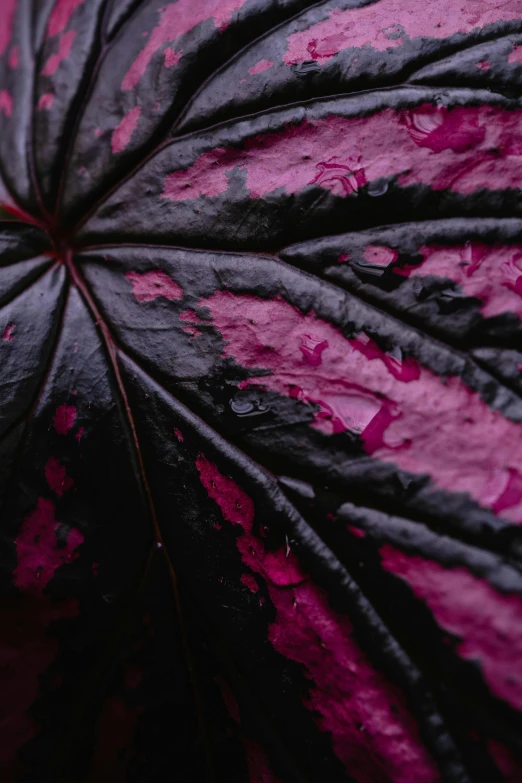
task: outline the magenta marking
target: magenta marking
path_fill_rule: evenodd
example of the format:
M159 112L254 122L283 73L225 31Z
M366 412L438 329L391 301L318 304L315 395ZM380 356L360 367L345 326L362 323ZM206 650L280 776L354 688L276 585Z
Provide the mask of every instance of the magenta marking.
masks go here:
M522 180L522 156L518 155L519 145L518 128L522 120L522 110L507 110L488 105L446 108L426 104L412 110L385 109L366 117L345 118L333 116L289 126L284 131L260 134L245 141L241 149L219 147L202 154L189 168L166 174L162 198L182 201L202 196L213 197L226 192L233 169L244 172L251 198L260 198L281 188L288 193L297 193L311 184L329 190L340 197L348 197L370 183L382 178L396 177L401 188L422 182L437 191L448 190L466 195L484 187L490 190L511 188L518 189ZM387 141L385 155L381 144L384 137Z
M141 106L136 106L126 113L118 125L113 131L111 141L111 147L114 155L123 151L127 148L136 129L141 113Z
M11 324L7 326L6 326L3 332L2 336L2 340L5 342L9 342L13 341L15 337L14 333L16 328L16 324Z
M474 65L479 69L485 71L486 71L491 69L491 65L489 61L487 60L483 60L478 62Z
M246 757L250 783L283 783L274 774L271 769L268 759L264 751L259 744L240 735L241 740L244 748ZM232 690L226 681L221 677L216 677L215 680L220 689L223 700L228 713L238 727L241 723L240 709L236 698Z
M188 309L180 313L179 318L181 322L188 322L182 326L182 331L192 337L197 337L200 333L197 325L201 324L201 320L195 311Z
M61 35L59 41L59 48L58 53L53 54L49 57L42 70L42 74L48 76L54 75L62 62L66 60L70 55L72 50L72 46L77 33L76 31L70 31Z
M261 539L254 532L254 507L252 501L234 481L220 473L216 466L200 454L196 461L202 484L221 510L224 519L243 529L236 541L244 564L265 581L276 615L269 629L269 640L277 651L291 660L301 663L311 682L310 693L304 704L313 711L320 729L331 734L334 751L358 783L371 783L385 779L393 783L436 783L440 778L438 772L420 741L416 723L408 711L401 693L387 682L379 672L368 662L356 641L349 621L332 610L323 591L315 586L301 569L292 551L287 558L284 546L268 554Z
M97 728L97 736L89 783L106 780L115 782L128 780L127 767L133 755L133 738L138 718L142 708L138 706L129 707L123 697L113 694L106 699Z
M507 509L519 506L522 502L522 474L514 468L509 468L507 472L505 487L502 492L492 505L494 512L500 514Z
M20 63L20 59L19 46L15 45L17 46L13 46L9 53L8 64L11 69L17 69Z
M267 70L273 66L274 64L271 60L262 59L252 67L248 69L248 73L252 75L258 74Z
M522 763L507 746L496 740L490 739L487 743L488 751L493 758L498 768L504 776L505 783L519 783L522 779Z
M122 90L132 90L138 85L154 55L166 44L172 43L202 22L212 19L216 28L222 30L227 27L234 12L240 8L247 0L178 0L159 9L160 17L159 21L149 37L145 46L139 54L124 77L122 84Z
M79 444L82 437L84 434L84 427L80 427L75 435L75 438Z
M428 13L420 13L416 0L401 0L400 5L394 0L380 0L380 2L360 8L344 10L334 9L329 18L304 30L291 34L288 39L288 48L282 60L287 66L313 59L322 64L339 52L346 49L367 47L379 51L383 51L402 46L408 39L421 37L435 39L443 39L458 33L468 33L495 22L520 19L520 10L515 2L493 5L487 0L464 0L449 7L445 0L433 0Z
M520 665L522 654L522 601L519 596L497 593L487 582L476 577L464 568L446 568L437 563L415 555L409 555L385 543L380 549L383 567L408 583L417 597L428 605L441 628L460 638L457 649L461 658L479 662L485 679L493 693L518 710L522 709L522 669Z
M76 551L84 539L82 534L75 528L70 529L65 544L58 543L57 536L60 525L55 518L55 508L53 502L44 498L39 498L36 507L25 517L16 540L16 547L18 562L13 577L14 584L22 591L37 593L41 593L52 578L58 568L64 564L72 561L76 555Z
M254 517L254 507L252 501L237 485L233 480L223 476L215 465L207 460L203 455L199 455L196 460L196 466L199 472L201 481L209 496L218 504L225 519L234 524L247 525L251 531ZM274 585L285 586L298 585L308 578L302 570L295 555L291 551L286 558L284 550L274 551L267 550L261 540L256 540L256 546L254 551L249 550L246 538L239 538L237 544L244 562L253 571L259 574L261 568L264 578Z
M345 253L344 253L340 255L337 260L338 263L345 263L349 261L351 259L350 258L349 254Z
M165 50L164 55L165 58L164 63L166 68L170 68L176 65L180 60L182 56L182 52L175 52L170 46Z
M14 20L17 3L17 0L2 0L2 16L0 22L0 56L3 56L11 41Z
M55 4L48 23L47 30L47 36L48 38L56 36L65 30L75 10L83 4L84 0L58 0Z
M270 762L266 753L259 743L242 736L241 739L245 752L249 777L249 783L283 783L274 773L270 765Z
M372 265L385 268L397 260L399 254L397 251L385 246L375 245L367 245L363 254L365 261Z
M124 679L124 686L127 691L131 690L135 690L140 684L143 678L142 672L136 665L128 663L125 668Z
M180 320L187 321L196 324L202 323L201 319L194 310L187 309L181 312L179 316Z
M0 112L4 113L5 116L10 117L12 116L13 108L13 100L11 95L9 91L5 89L0 91Z
M56 431L61 435L66 435L72 427L76 419L76 408L73 406L68 406L64 404L56 409L55 415L53 421Z
M50 457L45 467L45 476L50 489L59 496L61 496L69 489L73 486L74 482L71 478L67 476L65 466L61 464L58 460L53 457Z
M356 527L352 525L347 525L347 530L355 537L360 539L366 537L366 533L363 529Z
M55 97L53 93L49 92L41 95L37 105L37 110L41 111L42 110L50 110L53 105Z
M432 152L439 153L449 150L455 153L463 153L471 149L476 150L484 141L486 134L486 128L477 112L468 111L466 107L459 107L449 110L445 107L440 107L426 104L417 109L404 111L402 116L411 138L419 147L428 147Z
M359 435L366 452L413 474L428 474L434 483L450 491L467 493L485 507L502 507L502 516L514 522L522 522L522 501L518 501L518 479L514 479L522 462L521 424L505 419L501 413L492 409L457 377L442 379L410 358L385 353L365 333L348 340L338 328L310 313L304 314L281 298L270 300L219 291L198 304L209 308L215 327L224 339L223 355L231 357L254 374L242 385L262 387L318 407L311 426L328 435L348 431ZM321 352L321 364L316 367L304 361L301 349L306 335L313 335L316 341L328 343Z
M244 573L241 577L241 583L246 587L253 593L257 593L259 591L259 587L255 578L252 574Z
M232 690L226 681L221 677L216 677L215 680L220 689L224 704L230 716L239 727L241 722L239 705L235 696Z
M179 442L184 442L184 437L182 433L179 428L174 428L173 432Z
M308 364L314 367L318 367L322 362L322 352L328 348L328 342L312 334L303 334L301 337L301 344L299 348L303 356L303 361Z
M432 275L452 280L469 296L478 298L482 302L480 309L484 317L491 317L502 313L511 312L522 318L522 245L503 246L498 244L490 246L477 242L468 242L459 246L423 246L418 249L424 260L419 264L396 268L395 272L404 276L425 276Z
M231 173L235 165L235 155L233 151L222 148L217 148L200 156L191 167L172 172L165 177L163 194L160 194L162 198L181 201L196 198L202 195L209 197L217 196L227 190L228 186L227 174ZM218 176L214 177L208 169L212 166L216 166ZM223 170L229 160L230 164Z
M508 62L512 64L522 64L522 45L514 45L512 52L508 56Z
M178 284L163 271L158 269L142 273L131 271L125 274L125 278L132 284L132 292L137 301L141 303L153 301L158 298L162 297L172 301L181 299L183 295L183 290Z
M2 696L0 703L0 723L2 727L2 742L0 746L0 767L5 781L21 780L29 771L18 757L18 751L38 733L40 728L29 710L39 696L41 688L40 677L49 667L55 659L59 649L56 639L51 635L49 627L53 621L76 617L80 611L76 599L54 602L44 594L27 593L10 598L4 597L2 604Z

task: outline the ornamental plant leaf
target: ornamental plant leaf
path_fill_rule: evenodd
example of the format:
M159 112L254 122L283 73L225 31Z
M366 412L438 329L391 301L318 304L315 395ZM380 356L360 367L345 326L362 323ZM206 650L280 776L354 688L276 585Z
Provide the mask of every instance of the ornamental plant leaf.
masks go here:
M1 780L52 783L199 783L515 783L522 779L522 106L522 7L519 0L430 0L140 0L0 0L0 728Z

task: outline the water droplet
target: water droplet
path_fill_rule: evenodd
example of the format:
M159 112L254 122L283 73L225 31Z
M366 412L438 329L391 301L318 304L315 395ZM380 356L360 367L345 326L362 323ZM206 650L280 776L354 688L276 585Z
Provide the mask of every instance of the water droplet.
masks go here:
M246 398L243 396L237 396L230 401L230 407L231 411L241 418L263 414L269 410L269 406L256 398Z
M252 402L245 400L237 400L233 399L230 404L230 406L233 412L240 416L247 415L251 413L255 410L255 406Z
M397 40L405 36L405 31L403 26L399 24L393 24L381 30L387 39L392 40Z
M310 61L305 61L301 63L292 65L291 68L294 73L297 77L303 78L310 75L321 71L321 67L316 61L312 60Z
M371 183L367 186L367 194L371 197L378 197L384 195L388 190L388 182L380 182L382 183L377 182Z

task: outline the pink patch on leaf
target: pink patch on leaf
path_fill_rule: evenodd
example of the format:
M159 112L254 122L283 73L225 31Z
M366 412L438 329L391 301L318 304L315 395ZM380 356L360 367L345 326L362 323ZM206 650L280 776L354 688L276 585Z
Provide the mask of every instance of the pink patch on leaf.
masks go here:
M51 110L54 100L54 94L50 92L41 95L37 105L37 110L41 111L42 110Z
M72 487L74 483L72 479L67 476L65 466L61 464L58 460L53 457L50 457L45 467L45 474L47 482L51 490L61 497L66 491Z
M486 135L486 128L484 124L479 124L477 112L469 112L459 107L450 110L445 107L440 107L426 104L416 109L403 112L403 120L413 141L420 147L427 147L435 153L440 153L446 150L450 150L455 153L463 153L471 149L475 149L481 145Z
M255 578L252 574L245 573L241 577L241 583L246 587L253 593L257 593L259 591L259 587Z
M165 58L164 63L166 68L170 68L176 65L180 60L182 56L182 52L176 52L171 48L169 47L165 50L164 55Z
M136 106L125 114L121 121L112 133L111 146L113 154L120 153L126 149L130 142L133 134L136 129L141 112L141 106Z
M474 66L483 71L486 71L491 69L491 65L489 61L485 60L483 60L476 63Z
M301 338L301 344L299 348L303 356L303 361L308 364L314 367L320 366L322 362L322 354L328 347L328 342L320 337L315 336L312 334L303 334Z
M158 23L148 38L146 44L133 63L122 81L122 91L133 90L139 83L154 55L166 44L172 43L202 22L212 19L216 27L221 30L227 26L234 12L243 6L246 0L206 0L202 2L198 0L177 0L177 2L168 4L159 10L160 18Z
M125 668L124 681L124 686L127 691L136 689L140 684L143 678L142 671L135 665L128 663Z
M179 314L179 318L181 322L187 322L182 328L183 332L187 334L192 337L199 336L200 332L197 326L202 321L194 310L188 309Z
M458 33L467 33L495 22L519 19L521 15L516 3L492 4L487 0L464 0L450 5L444 0L432 0L428 9L420 12L417 0L381 0L363 7L345 10L333 9L329 18L313 25L307 29L289 35L287 51L282 59L287 66L313 59L322 64L339 52L349 48L371 48L380 52L402 46L407 38L443 39Z
M16 328L16 324L9 324L4 330L2 336L2 340L5 342L9 342L13 341L15 337L14 333Z
M504 510L519 506L522 502L522 474L515 469L511 468L507 472L505 485L502 492L493 503L492 507L496 514L501 514Z
M0 745L0 767L2 771L2 781L12 781L22 779L28 771L18 756L18 751L37 735L41 728L34 718L30 709L41 694L41 675L48 670L55 659L59 649L58 643L50 631L53 622L75 617L79 612L78 602L74 599L53 602L47 595L31 594L9 598L4 596L1 602L2 630L2 643L0 647L0 665L2 669L2 697L0 701L0 724L2 728L2 741Z
M129 707L121 697L115 695L106 699L101 716L98 723L97 738L91 772L87 779L88 783L127 781L127 767L133 755L133 737L139 715L141 711L141 707Z
M11 95L9 91L5 89L0 91L0 110L6 117L11 117L13 110L13 100Z
M49 632L49 626L55 621L75 617L79 612L77 600L53 601L42 592L60 566L72 560L84 538L78 530L72 529L58 541L57 534L60 526L55 517L54 505L50 500L39 498L36 507L24 519L15 542L18 562L13 574L13 584L23 593L15 598L3 597L2 602L2 644L0 648L0 664L3 670L3 686L0 704L0 724L2 728L2 742L0 746L0 764L6 780L18 779L25 770L16 757L17 751L36 735L40 728L28 710L40 695L40 675L45 672L54 660L58 651L58 643Z
M274 64L271 60L262 59L248 70L248 74L254 75L265 71L272 67Z
M236 157L233 151L222 148L217 148L197 158L194 164L187 169L181 169L168 174L165 178L163 191L160 197L175 201L183 201L196 198L202 195L209 197L217 196L226 191L229 183L226 175L231 172L235 165ZM215 165L218 171L210 168Z
M312 425L327 435L347 431L359 435L366 452L375 458L393 463L409 473L429 475L435 484L450 491L467 493L485 507L502 507L502 516L514 522L522 522L522 501L518 502L518 480L514 476L522 462L521 424L508 420L490 407L458 377L441 378L409 357L385 352L364 333L348 340L337 327L311 313L304 314L281 298L269 300L221 291L199 302L211 311L214 325L224 339L224 353L255 374L243 382L243 388L250 386L265 388L317 407ZM321 365L316 367L303 360L302 344L307 334L328 345L321 352Z
M14 46L9 53L8 64L11 69L15 69L18 68L20 61L19 46Z
M347 530L355 537L361 539L366 537L366 532L360 528L356 527L352 525L347 525Z
M274 773L270 765L270 762L266 753L259 743L242 736L241 739L245 752L249 777L249 783L283 783Z
M307 120L277 132L259 134L246 140L240 148L219 147L204 153L188 168L171 172L165 177L162 198L182 201L202 196L213 197L226 192L235 170L242 173L251 198L260 198L279 189L293 195L312 185L325 189L342 198L349 197L376 180L396 178L399 188L421 183L437 191L448 190L466 195L483 188L490 190L512 188L518 189L522 178L522 161L519 129L522 115L522 110L508 110L488 105L445 108L426 104L411 110L384 109L368 116L345 118L336 116ZM386 154L383 154L382 139L386 139Z
M72 427L76 418L76 408L73 406L68 406L64 404L56 409L55 415L53 421L56 431L61 435L66 435Z
M49 19L46 33L48 38L56 36L63 32L66 28L75 10L83 4L84 0L57 0Z
M39 497L36 507L26 516L16 539L16 547L18 562L13 577L14 584L22 591L40 593L49 582L58 568L73 559L77 549L83 541L83 536L76 528L71 528L67 534L65 544L58 540L58 532L62 526L55 520L55 507L52 501Z
M76 31L70 31L61 35L59 42L59 48L58 53L53 54L49 57L42 70L42 74L48 76L54 75L58 69L61 63L65 61L70 56L74 40L77 34Z
M230 716L239 727L241 722L240 715L239 705L235 696L232 690L226 681L220 677L216 677L216 682L220 689L223 701Z
M487 744L489 752L495 761L497 767L502 773L504 777L504 783L519 783L522 779L522 761L514 755L514 753L506 746L496 740L490 739Z
M522 709L522 599L517 595L509 595L498 593L485 581L475 576L464 568L446 568L440 564L415 555L409 555L386 543L380 550L383 567L408 583L417 597L421 599L428 605L441 628L461 639L456 649L463 659L479 662L485 680L494 694L518 710Z
M363 256L368 263L376 266L385 268L398 259L398 252L386 246L368 245L364 250Z
M178 428L174 428L173 432L179 442L183 442L184 440L183 434L181 432Z
M0 23L0 56L3 56L11 41L14 20L17 3L17 0L2 0L2 17Z
M469 296L481 300L480 309L485 318L511 312L522 318L522 245L487 245L477 242L468 242L464 245L456 246L436 245L419 247L419 253L424 257L420 264L401 268L394 271L404 276L418 276L422 277L431 275L452 280Z
M161 297L165 298L170 301L178 300L182 298L183 294L182 288L170 277L164 272L160 270L153 270L143 273L139 273L135 271L131 271L125 274L125 278L132 284L132 293L138 302L143 303L153 301Z
M305 704L313 711L320 729L331 734L334 751L358 783L372 783L385 778L393 783L437 783L439 774L420 741L416 723L406 708L402 694L386 681L367 660L357 644L349 621L332 610L324 593L308 579L291 551L287 558L284 547L267 553L262 540L254 533L254 507L252 501L234 481L221 473L216 466L200 454L196 461L202 484L221 510L224 519L242 528L236 542L244 564L265 581L276 615L269 629L269 640L278 652L291 660L301 663L311 684Z
M522 45L518 45L513 48L512 52L508 56L508 62L514 64L522 64Z

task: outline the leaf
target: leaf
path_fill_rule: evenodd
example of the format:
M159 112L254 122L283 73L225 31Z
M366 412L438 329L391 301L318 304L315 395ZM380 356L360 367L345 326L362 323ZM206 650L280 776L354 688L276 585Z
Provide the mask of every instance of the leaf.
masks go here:
M309 2L302 0L5 0L0 27L0 511L2 781L198 781L268 783L490 783L519 780L522 773L522 471L521 17L519 4L396 0Z

